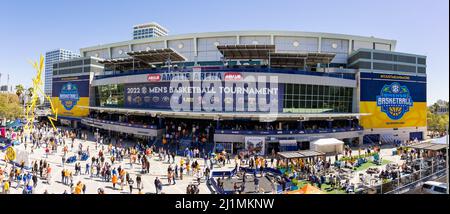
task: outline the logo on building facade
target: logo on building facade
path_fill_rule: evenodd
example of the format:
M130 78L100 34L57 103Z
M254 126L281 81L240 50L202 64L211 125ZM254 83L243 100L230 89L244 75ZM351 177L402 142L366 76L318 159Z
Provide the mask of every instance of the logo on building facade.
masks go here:
M399 83L395 82L389 85L384 85L379 96L377 96L377 106L381 107L381 111L387 114L388 117L393 120L398 120L402 118L405 113L409 111L409 108L413 106L413 101L411 97L408 88L405 86L401 86Z
M243 77L241 73L237 72L227 72L226 74L225 72L224 79L226 81L239 81L243 79Z
M147 76L147 80L150 82L160 82L161 80L161 75L159 74L148 74Z
M72 110L79 100L80 98L77 86L76 85L69 82L69 83L64 84L61 89L59 97L60 100L65 109L69 111Z

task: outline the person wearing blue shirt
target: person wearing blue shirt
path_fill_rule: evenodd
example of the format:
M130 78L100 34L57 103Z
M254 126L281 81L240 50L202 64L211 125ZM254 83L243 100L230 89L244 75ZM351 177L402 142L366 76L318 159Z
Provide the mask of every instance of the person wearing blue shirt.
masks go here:
M113 176L114 175L117 175L117 170L114 168L112 171Z
M27 176L27 185L32 179L32 177L31 173L28 173Z
M21 180L22 182L22 174L19 174L17 177L17 184L16 188L18 188L20 185Z
M27 176L24 174L22 177L23 185L26 185L27 181Z

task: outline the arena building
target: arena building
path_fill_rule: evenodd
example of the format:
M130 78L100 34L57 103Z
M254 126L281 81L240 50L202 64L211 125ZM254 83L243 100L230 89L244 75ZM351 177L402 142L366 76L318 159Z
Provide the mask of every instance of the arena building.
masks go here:
M141 39L84 48L80 50L82 57L94 59L92 63L99 64L105 68L90 73L89 86L89 105L84 102L77 102L76 95L64 96L66 101L57 98L56 102L70 103L69 108L63 107L67 114L81 110L84 114L78 118L83 125L91 128L142 139L151 144L166 144L176 147L179 151L189 146L226 150L235 153L245 148L263 154L273 150L282 151L309 148L309 142L319 138L338 138L349 144L356 144L381 142L385 143L424 138L426 131L426 56L395 52L396 41L378 38L325 33L278 31L240 31L234 32L200 33ZM65 84L54 84L53 93L55 97L62 92L69 93L62 85L76 83L64 78Z

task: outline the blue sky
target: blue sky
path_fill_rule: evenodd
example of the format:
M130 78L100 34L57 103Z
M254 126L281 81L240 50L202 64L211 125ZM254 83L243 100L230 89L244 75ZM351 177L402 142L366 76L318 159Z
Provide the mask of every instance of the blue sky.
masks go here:
M156 0L126 0L121 1L105 0L47 0L35 1L15 0L13 1L0 1L0 73L2 73L1 84L6 84L6 74L10 73L10 83L14 85L21 83L27 86L31 86L31 77L34 71L28 61L38 59L39 55L51 49L62 48L78 51L82 47L122 41L131 39L132 25L153 21L157 22L169 29L171 35L187 33L237 30L290 30L338 33L377 37L397 40L397 51L427 55L428 89L428 104L440 99L449 100L449 4L447 0L394 0L382 0L372 1L350 0L330 1L320 0L309 1L291 0L245 0L231 0L223 1L201 0L160 1Z

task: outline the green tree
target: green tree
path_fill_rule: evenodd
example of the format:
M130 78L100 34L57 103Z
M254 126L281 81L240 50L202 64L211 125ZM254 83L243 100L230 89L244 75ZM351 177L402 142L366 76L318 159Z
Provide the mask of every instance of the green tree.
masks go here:
M427 120L428 130L431 131L443 133L446 131L447 124L449 123L449 115L447 114L438 114L436 113L437 107L437 105L433 105L429 107L427 113Z
M23 116L23 109L19 102L19 98L17 95L13 94L0 94L0 118L13 119L15 119Z

